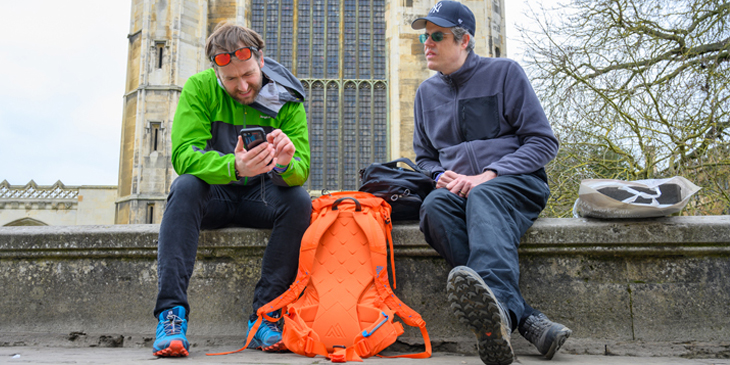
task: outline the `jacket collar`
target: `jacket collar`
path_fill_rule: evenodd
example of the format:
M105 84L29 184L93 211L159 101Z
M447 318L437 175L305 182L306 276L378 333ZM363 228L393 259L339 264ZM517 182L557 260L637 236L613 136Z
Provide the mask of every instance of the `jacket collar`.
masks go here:
M466 82L474 73L476 69L475 67L478 63L479 57L472 49L468 54L466 59L463 65L456 71L448 75L446 75L440 72L438 74L441 80L442 80L447 84L452 87L456 85L460 85Z
M249 106L271 117L275 117L286 102L303 102L305 98L305 91L300 81L286 68L271 58L265 57L264 67L262 69L263 76L261 89L255 100ZM216 77L218 85L225 90L219 79Z

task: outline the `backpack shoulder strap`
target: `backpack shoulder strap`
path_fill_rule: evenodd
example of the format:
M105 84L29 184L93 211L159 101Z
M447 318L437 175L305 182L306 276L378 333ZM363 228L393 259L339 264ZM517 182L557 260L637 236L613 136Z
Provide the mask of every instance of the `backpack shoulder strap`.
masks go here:
M361 228L366 234L370 243L371 255L374 272L376 276L374 280L374 284L384 303L400 317L404 322L410 326L419 328L423 337L426 348L422 353L392 356L392 358L427 358L431 356L432 351L430 339L426 327L426 323L419 314L404 303L395 295L390 286L387 275L387 251L383 236L375 233L381 231L381 228L376 226L378 222L367 217L367 214L355 214L355 220ZM394 273L394 265L392 239L390 233L391 223L388 218L384 226L385 232L390 245L391 257L391 266ZM358 335L355 341L356 344L365 339L364 335ZM381 357L386 356L377 355Z
M300 250L299 267L297 277L292 285L281 295L270 302L264 305L257 310L258 317L253 326L249 330L246 342L242 348L234 351L218 353L208 353L209 356L224 355L235 353L245 350L250 343L262 322L262 318L265 317L270 320L266 314L270 312L275 311L297 300L308 283L311 273L316 250L323 235L335 221L339 214L339 210L332 210L327 207L322 207L318 214L313 213L310 228L305 233L302 239Z
M340 211L324 208L319 213L318 217L315 217L309 228L305 233L301 242L298 274L296 280L285 293L258 309L256 313L260 316L266 313L277 310L297 300L308 283L310 277L317 248L323 235L336 220Z

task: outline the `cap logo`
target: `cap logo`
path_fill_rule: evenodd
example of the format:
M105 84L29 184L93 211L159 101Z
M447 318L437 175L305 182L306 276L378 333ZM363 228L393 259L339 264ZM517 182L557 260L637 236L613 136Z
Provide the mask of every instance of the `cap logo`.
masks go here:
M458 19L459 24L463 23L462 19Z
M433 6L430 12L431 13L437 13L439 12L442 5L442 3L440 2Z

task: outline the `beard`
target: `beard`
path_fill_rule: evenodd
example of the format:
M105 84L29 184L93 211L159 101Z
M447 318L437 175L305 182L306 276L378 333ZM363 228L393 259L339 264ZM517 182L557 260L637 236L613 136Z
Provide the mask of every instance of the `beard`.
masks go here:
M229 95L235 100L240 103L245 105L249 105L253 103L258 95L262 87L260 83L256 84L249 84L250 91L247 95L243 95L239 92L233 93L229 92Z

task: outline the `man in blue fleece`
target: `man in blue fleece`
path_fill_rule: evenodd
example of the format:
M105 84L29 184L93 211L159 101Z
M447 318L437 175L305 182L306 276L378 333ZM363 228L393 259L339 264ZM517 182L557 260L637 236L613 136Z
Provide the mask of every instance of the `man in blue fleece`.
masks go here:
M454 267L449 276L447 286L448 301L460 320L476 333L481 360L486 364L510 364L515 358L510 341L511 333L516 329L549 360L571 334L571 329L552 321L526 303L520 292L518 250L520 239L545 207L550 193L544 166L557 155L558 144L542 108L522 68L515 61L499 58L483 58L474 53L475 18L466 6L454 1L439 1L426 16L415 20L411 28L426 31L421 35L428 68L438 72L422 83L416 93L415 106L414 148L418 165L433 172L437 187L424 201L420 212L421 228L428 243Z

